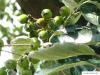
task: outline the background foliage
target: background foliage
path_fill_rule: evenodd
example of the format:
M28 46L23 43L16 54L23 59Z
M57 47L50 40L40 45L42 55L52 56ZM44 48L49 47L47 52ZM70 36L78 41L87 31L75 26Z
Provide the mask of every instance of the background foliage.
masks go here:
M82 70L83 71L91 71L100 70L100 42L100 1L98 0L61 0L61 2L65 5L60 7L58 11L59 13L52 16L53 13L52 10L46 8L41 10L41 17L37 18L33 18L35 17L30 13L25 14L25 13L21 11L21 9L16 1L15 2L11 1L0 0L0 34L1 32L0 39L0 50L3 51L2 48L3 46L11 46L12 48L13 59L10 59L5 62L5 66L0 69L0 75L16 75L17 73L20 75L81 75ZM3 39L6 38L7 45L6 45L2 39Z

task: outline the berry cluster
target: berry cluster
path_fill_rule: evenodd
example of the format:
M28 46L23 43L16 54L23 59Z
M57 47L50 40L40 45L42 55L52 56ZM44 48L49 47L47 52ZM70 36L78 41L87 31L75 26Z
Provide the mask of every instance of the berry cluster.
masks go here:
M65 19L68 18L69 14L70 16L70 9L68 7L64 6L59 9L59 13L60 15L53 17L53 14L51 10L49 9L43 9L41 13L41 18L35 19L31 16L29 16L25 14L20 15L19 18L19 22L23 24L25 24L25 28L28 33L29 31L29 37L34 38L34 42L36 42L37 40L38 44L39 44L37 37L39 37L43 42L47 42L52 34L52 33L58 29L59 29L60 26L63 25L65 26L65 21L66 23ZM39 46L39 45L35 44L38 46Z

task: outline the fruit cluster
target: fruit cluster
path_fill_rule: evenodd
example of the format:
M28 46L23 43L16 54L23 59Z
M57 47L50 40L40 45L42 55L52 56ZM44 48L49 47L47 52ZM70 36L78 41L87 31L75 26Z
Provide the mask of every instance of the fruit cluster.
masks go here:
M63 25L65 26L65 21L66 23L65 19L69 17L67 16L69 16L71 12L69 8L65 6L63 6L59 9L59 13L60 15L53 17L53 14L51 10L49 9L43 9L43 11L41 13L41 18L36 19L29 15L29 16L25 14L23 14L19 16L19 21L21 24L25 24L25 28L28 33L29 31L29 36L30 38L34 38L34 41L37 46L40 46L38 45L37 45L37 41L39 45L39 43L37 37L38 37L44 42L48 42L49 39L53 32L59 29L60 26Z

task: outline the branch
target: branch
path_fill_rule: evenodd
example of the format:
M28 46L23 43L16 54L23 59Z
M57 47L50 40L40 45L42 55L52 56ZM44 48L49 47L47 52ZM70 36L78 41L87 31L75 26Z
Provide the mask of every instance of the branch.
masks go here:
M18 56L22 56L22 55L12 52L4 50L1 50L1 51L13 54Z
M3 45L6 46L33 46L30 44L6 44L8 45Z

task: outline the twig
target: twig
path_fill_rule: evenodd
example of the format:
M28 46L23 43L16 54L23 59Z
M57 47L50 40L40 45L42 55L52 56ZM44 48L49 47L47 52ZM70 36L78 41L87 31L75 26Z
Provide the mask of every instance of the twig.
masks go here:
M8 45L3 45L6 46L33 46L30 44L6 44Z
M1 51L13 54L18 56L22 56L22 55L12 52L4 50L1 50Z

